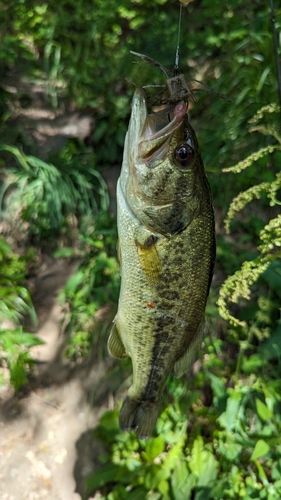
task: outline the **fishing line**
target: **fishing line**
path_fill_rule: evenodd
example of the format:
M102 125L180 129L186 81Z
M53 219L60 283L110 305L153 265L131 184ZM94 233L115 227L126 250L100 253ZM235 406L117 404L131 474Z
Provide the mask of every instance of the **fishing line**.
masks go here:
M180 35L181 30L182 14L182 3L180 3L180 12L179 17L178 34L177 45L175 58L174 75L174 76L178 75L179 63L179 53Z

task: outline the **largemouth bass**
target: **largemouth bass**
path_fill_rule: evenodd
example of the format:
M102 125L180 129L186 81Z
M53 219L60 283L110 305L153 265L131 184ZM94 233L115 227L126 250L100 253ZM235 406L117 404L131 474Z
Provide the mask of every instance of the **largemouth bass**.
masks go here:
M140 438L146 439L152 434L160 409L163 390L171 370L178 377L185 373L196 359L204 335L204 312L212 278L215 255L214 219L211 193L199 151L197 139L187 117L188 94L183 75L167 80L168 107L165 114L148 114L146 90L138 87L133 97L131 117L125 141L123 163L117 187L117 218L119 241L119 255L121 270L121 286L118 310L108 342L109 353L116 358L131 357L133 368L133 382L124 400L119 417L120 427L124 430L134 430Z

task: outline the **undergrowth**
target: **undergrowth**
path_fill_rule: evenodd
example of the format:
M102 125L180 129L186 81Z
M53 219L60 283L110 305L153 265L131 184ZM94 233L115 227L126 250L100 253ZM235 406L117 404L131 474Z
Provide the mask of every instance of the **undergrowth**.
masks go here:
M69 227L69 216L75 216L79 219L84 216L91 214L96 214L99 209L106 210L108 203L107 187L102 177L95 167L95 160L92 151L82 145L78 148L70 141L55 158L56 165L33 156L24 154L18 147L3 144L0 148L0 152L7 155L6 163L7 163L4 182L0 192L0 207L5 210L5 204L9 206L6 216L13 213L13 224L18 223L21 232L23 223L27 223L29 236L35 238L39 242L44 239L56 238L63 232L67 231ZM17 160L17 167L10 167L9 162L11 156Z
M158 420L154 436L145 443L138 440L134 434L120 431L118 423L118 411L107 412L102 417L95 433L105 446L100 458L100 468L88 478L85 498L96 492L97 498L112 500L134 499L167 500L183 500L262 499L279 500L281 493L281 389L280 385L281 367L281 323L280 319L281 279L280 249L281 243L281 219L278 214L260 230L260 242L255 256L249 261L244 261L240 270L229 276L221 288L218 302L220 315L231 323L220 335L216 325L211 335L205 339L204 354L200 364L201 368L193 378L179 381L170 376L165 392L163 410ZM273 164L274 179L250 188L233 200L226 219L227 231L235 214L265 191L272 207L279 205L280 172L275 173ZM281 138L274 128L274 136L279 143L254 154L227 171L240 172L265 155L281 149ZM220 321L215 305L216 298L212 292L206 311L209 326ZM277 107L269 106L261 110L252 121L263 119L265 113L278 111ZM237 303L241 300L237 318L228 308L228 302ZM255 130L268 134L273 128L256 125ZM259 288L252 287L259 279Z
M270 220L260 232L260 242L257 255L253 260L244 262L241 268L234 274L228 277L220 290L220 296L218 300L219 311L222 317L234 325L246 326L246 323L233 316L230 312L227 303L230 302L237 304L240 298L248 300L251 294L251 287L255 283L268 267L271 263L275 263L274 269L281 279L281 217L279 213L277 216ZM273 125L270 121L268 123L256 124L267 114L278 113L279 117L280 110L279 106L272 104L260 109L250 121L250 123L256 123L251 127L250 131L257 131L267 136L271 135L277 140L276 144L261 149L236 165L232 167L224 169L225 172L233 172L237 174L242 172L265 155L273 154L278 151L281 159L281 135L278 127ZM260 199L264 192L269 200L270 207L281 205L281 199L277 199L281 191L281 174L278 170L271 181L254 185L234 198L229 208L225 222L226 232L230 233L230 224L235 215L254 199Z
M16 391L27 381L27 372L33 367L33 360L30 352L30 348L43 343L36 335L27 332L23 329L22 324L23 319L27 314L36 325L36 314L28 291L24 285L24 280L27 273L27 258L22 258L13 252L11 248L3 238L0 238L0 316L1 320L0 327L0 383L5 382L5 368L8 368L11 383Z
M69 337L67 355L77 361L89 353L101 339L105 346L106 334L111 323L110 317L116 308L118 298L120 282L119 271L116 254L116 224L111 214L107 212L102 212L94 219L90 217L86 218L81 226L79 236L79 252L78 256L79 263L77 272L68 280L61 294L61 301L66 306L66 315L68 319L68 325L67 329ZM108 305L104 321L99 321L95 315L104 305ZM74 250L65 248L54 253L56 257L70 256Z
M167 500L181 500L262 499L279 500L281 493L281 449L279 436L281 428L281 414L280 366L268 370L267 361L260 356L257 374L253 363L245 359L240 369L239 377L236 381L232 378L231 371L214 365L215 350L225 347L216 341L207 345L203 371L197 374L194 381L180 381L170 378L165 395L165 407L157 422L155 436L144 442L137 439L134 434L120 431L117 410L104 413L94 434L104 443L104 450L99 458L101 466L88 480L86 497L98 491L97 498L112 500L134 499ZM211 399L209 404L203 403L205 390L210 392Z

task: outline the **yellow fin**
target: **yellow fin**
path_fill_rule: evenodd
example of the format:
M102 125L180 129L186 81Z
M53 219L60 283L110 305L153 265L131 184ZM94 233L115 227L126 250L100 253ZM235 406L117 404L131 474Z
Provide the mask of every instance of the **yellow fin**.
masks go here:
M147 238L147 240L142 244L136 240L135 242L137 247L139 259L141 265L147 277L153 284L157 284L159 276L162 271L162 267L160 259L158 254L157 249L155 244L158 238L152 235Z
M198 352L201 346L204 334L204 327L205 323L204 316L190 344L187 349L174 365L174 373L176 378L180 377L190 369L192 365L197 359Z
M111 330L110 335L108 341L108 350L111 356L118 359L123 359L123 358L128 356L125 350L122 340L121 340L117 325L117 322L115 322Z

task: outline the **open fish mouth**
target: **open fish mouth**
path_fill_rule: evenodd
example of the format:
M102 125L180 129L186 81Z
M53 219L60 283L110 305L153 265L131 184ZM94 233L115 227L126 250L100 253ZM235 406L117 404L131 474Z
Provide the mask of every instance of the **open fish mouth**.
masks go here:
M183 101L178 102L170 114L168 111L164 117L156 114L148 114L146 101L145 100L146 112L146 118L141 135L141 139L138 146L138 158L148 164L155 160L160 158L167 152L171 138L174 133L181 125L187 113L187 104Z

